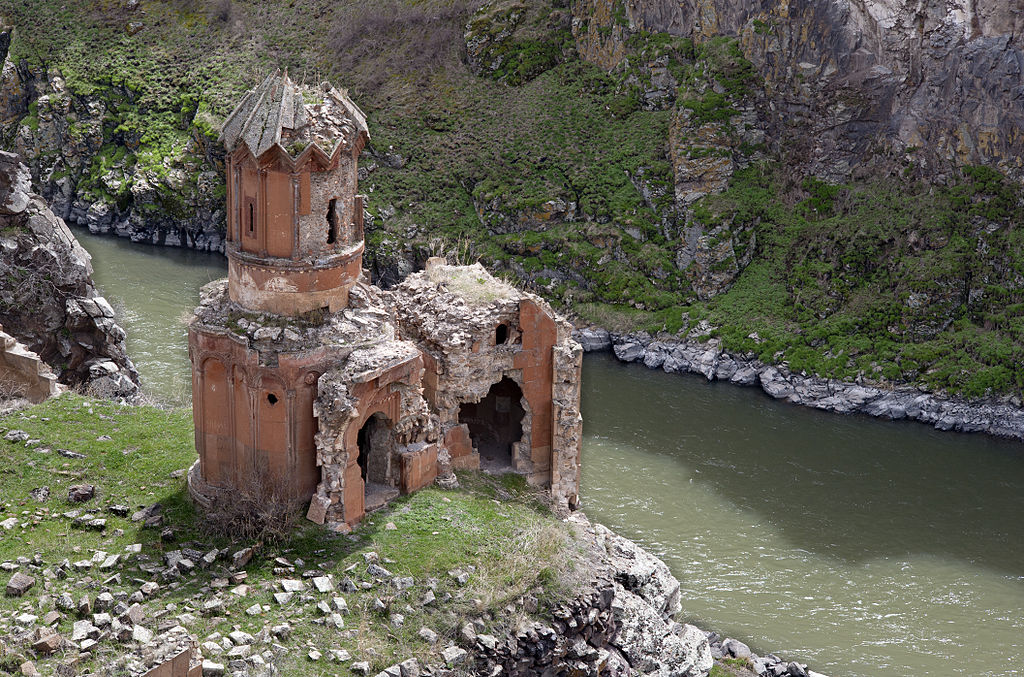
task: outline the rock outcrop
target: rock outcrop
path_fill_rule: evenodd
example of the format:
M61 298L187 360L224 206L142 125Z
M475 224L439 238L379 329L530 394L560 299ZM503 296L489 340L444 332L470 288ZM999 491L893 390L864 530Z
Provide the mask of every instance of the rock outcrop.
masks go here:
M776 0L580 0L574 3L574 33L581 56L606 68L617 67L626 56L629 39L641 31L690 37L699 43L720 35L737 36L744 57L754 65L767 100L765 123L769 135L791 158L821 178L843 179L911 162L940 179L949 168L965 164L989 164L1018 179L1024 177L1024 137L1018 132L1024 122L1020 76L1024 60L1020 39L1024 16L1017 5L999 0L866 0L797 0L789 3Z
M675 185L675 208L682 226L675 259L699 300L707 300L728 290L751 259L755 246L749 228L738 228L716 214L694 213L699 198L723 191L735 171L764 156L781 157L792 174L839 182L889 175L917 176L944 185L963 165L988 165L1018 181L1024 180L1024 137L1018 132L1024 122L1024 93L1019 86L1024 57L1019 37L1023 16L1001 0L867 0L795 0L579 0L573 4L573 35L581 58L622 76L624 85L634 88L642 103L675 108L668 142Z
M116 323L112 307L97 291L92 281L91 257L79 244L64 222L49 209L41 196L29 192L29 169L13 154L0 152L0 311L0 321L11 334L53 368L62 383L72 386L84 386L92 394L105 397L131 397L138 393L138 375L126 352L124 330Z
M598 524L592 525L583 513L575 512L567 520L577 531L578 538L589 546L587 568L590 578L577 598L553 609L551 622L528 621L520 624L510 636L499 640L488 636L478 636L472 647L471 658L475 674L539 675L545 674L608 675L612 677L635 675L656 675L660 677L706 677L714 661L707 635L695 626L678 623L674 618L680 611L680 585L663 562L633 543Z

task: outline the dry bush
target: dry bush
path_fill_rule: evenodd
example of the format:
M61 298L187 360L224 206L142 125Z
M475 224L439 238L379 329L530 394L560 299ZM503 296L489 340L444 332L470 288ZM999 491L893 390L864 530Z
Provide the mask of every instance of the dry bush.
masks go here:
M253 480L249 485L237 491L217 496L205 516L202 528L210 535L255 540L266 543L279 542L289 537L302 517L306 501L279 497L265 481Z
M428 244L429 257L441 257L446 259L448 265L460 266L471 265L479 262L480 257L474 253L472 243L468 237L461 236L453 240L444 236L432 238Z
M23 384L19 383L13 379L5 376L0 378L0 401L19 399L25 396L25 389Z
M471 11L479 4L479 0L454 0L450 2L432 1L412 6L400 0L362 0L344 13L333 28L329 44L337 59L337 71L344 73L362 73L361 85L371 88L376 87L390 75L414 73L440 66L454 49L462 50L462 37L466 21Z

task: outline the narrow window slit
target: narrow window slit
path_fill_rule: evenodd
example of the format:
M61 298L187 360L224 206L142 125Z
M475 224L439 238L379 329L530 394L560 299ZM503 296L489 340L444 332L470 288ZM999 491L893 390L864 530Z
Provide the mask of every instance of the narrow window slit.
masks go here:
M329 244L333 244L337 241L338 227L338 220L336 210L337 198L332 198L329 202L327 214L328 229L327 242Z

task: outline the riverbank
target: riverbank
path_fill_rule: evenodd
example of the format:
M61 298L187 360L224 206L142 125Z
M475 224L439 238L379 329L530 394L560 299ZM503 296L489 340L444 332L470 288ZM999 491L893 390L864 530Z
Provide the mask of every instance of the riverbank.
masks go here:
M465 674L536 674L554 665L583 674L668 674L685 676L737 674L741 666L765 666L740 643L726 641L675 620L681 610L679 584L665 564L636 545L577 513L560 520L515 475L498 478L463 472L460 490L428 489L394 503L345 536L299 521L275 540L269 532L231 539L212 529L186 498L183 471L194 457L188 412L124 406L70 394L0 418L1 469L22 468L20 473L3 472L3 495L11 500L0 512L0 558L7 594L0 601L0 633L7 638L1 661L24 674L60 674L59 665L71 666L78 673L116 668L135 675L188 647L204 675ZM713 668L712 652L728 657Z
M852 383L789 371L785 364L773 365L761 361L752 354L736 355L723 349L718 339L700 340L697 336L707 335L707 327L695 329L685 338L667 338L642 332L618 334L599 328L584 328L574 333L586 352L611 350L621 362L634 363L671 373L697 373L709 380L720 380L738 385L759 387L771 397L800 405L843 414L859 413L890 420L910 420L922 422L944 431L979 432L999 437L1024 441L1024 408L1012 397L989 401L973 401L931 393L910 385L886 387L878 384Z

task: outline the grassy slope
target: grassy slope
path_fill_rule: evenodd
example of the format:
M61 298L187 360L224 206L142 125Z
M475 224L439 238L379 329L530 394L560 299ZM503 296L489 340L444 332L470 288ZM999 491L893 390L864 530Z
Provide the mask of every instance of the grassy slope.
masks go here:
M497 482L463 472L464 490L428 489L394 502L386 511L374 514L350 536L340 537L302 520L283 542L262 546L248 568L250 592L243 598L220 588L227 612L212 617L202 615L201 605L217 591L210 584L226 574L224 561L170 585L159 579L161 590L146 602L146 628L157 629L153 615L168 607L191 618L186 627L201 640L213 632L227 633L237 626L252 634L287 620L294 627L281 675L323 675L348 674L325 658L313 665L305 656L310 649L347 648L355 661L368 660L375 672L411 656L440 663L436 653L449 644L461 623L483 616L497 634L527 614L516 601L533 590L541 602L541 616L550 604L572 593L581 571L556 571L542 563L579 561L569 529L536 503L517 476ZM129 407L68 395L0 419L0 435L10 429L24 430L40 442L35 447L0 441L0 520L15 516L21 521L13 530L0 532L0 562L40 554L46 569L63 560L89 559L96 550L120 554L128 544L141 543L143 556L160 564L163 552L187 546L206 551L213 547L242 548L250 543L204 532L203 520L187 499L183 477L171 478L172 471L188 467L195 458L189 412ZM332 595L311 594L311 602L297 598L281 608L271 600L275 581L313 569L343 579L366 580L364 553L377 552L384 566L399 576L413 576L415 585L402 594L380 588L344 594L352 614L345 617L347 633L319 624L315 601L330 601ZM0 627L25 610L42 617L62 591L92 599L102 591L130 594L151 577L134 562L119 567L121 582L101 584L112 572L74 572L65 580L48 580L35 571L36 585L25 598L0 598ZM167 522L178 532L175 543L161 542L159 532L105 512L105 506L121 503L136 508L158 501L166 507ZM82 507L108 519L104 533L74 528L63 512ZM67 487L82 481L98 486L97 498L85 504L68 504ZM386 615L372 611L373 599L381 595L392 611L406 614L402 628L390 626ZM84 666L109 665L117 654L116 644L102 642L103 650ZM451 601L424 608L418 602L433 577L439 601L452 594ZM15 655L32 656L27 646L0 647L0 664L8 665ZM457 586L447 571L476 566L465 588ZM436 649L417 637L420 627L430 627L443 637ZM297 564L295 574L273 574L277 555ZM44 674L51 674L65 655L59 654L36 662ZM44 486L50 488L50 498L40 504L28 496L31 490ZM67 638L76 618L66 614L56 627ZM257 602L270 609L254 618L243 611ZM83 459L67 459L55 450L66 449L85 454Z
M673 265L681 217L671 211L672 170L664 155L672 111L641 111L623 73L607 74L576 59L559 3L534 0L497 73L505 82L473 75L461 60L462 32L470 10L461 0L304 2L147 0L128 17L113 1L9 0L2 13L19 28L12 55L61 68L72 91L87 93L122 84L133 92L128 106L120 98L106 128L109 155L126 145L141 163L157 166L182 148L190 135L206 143L238 94L280 64L307 82L326 77L349 87L369 116L375 152L401 155L402 167L381 163L363 184L374 221L367 234L371 260L463 252L541 290L547 297L587 319L624 329L678 330L705 318L717 325L728 346L823 375L912 381L970 396L1021 392L1021 293L1017 263L1023 255L1018 233L1020 190L991 175L966 174L951 188L922 186L905 177L892 177L835 188L804 180L774 166L739 174L726 195L707 199L693 211L695 220L749 225L757 237L753 262L729 292L708 303L695 303L684 273ZM668 65L683 82L709 72L728 93L752 86L748 73L740 57L719 64L689 42L642 34L631 39L631 49L673 53ZM711 91L696 99L690 92L680 104L714 120L731 111L729 100ZM577 221L547 220L547 202L577 202ZM633 183L641 171L649 187L668 192L649 206ZM144 28L132 37L123 30L127 20L140 20ZM710 41L720 52L734 43ZM746 338L755 330L765 343Z
M991 392L1019 392L1024 384L1024 240L1020 226L1019 189L1007 184L995 171L970 168L956 186L936 187L899 179L883 179L860 185L828 186L809 179L790 187L772 168L742 171L724 194L705 201L706 218L756 223L759 253L730 291L708 303L683 308L690 327L701 319L710 320L731 350L757 353L764 361L786 360L792 369L850 380L858 377L915 382L977 398ZM669 312L659 320L678 321Z

